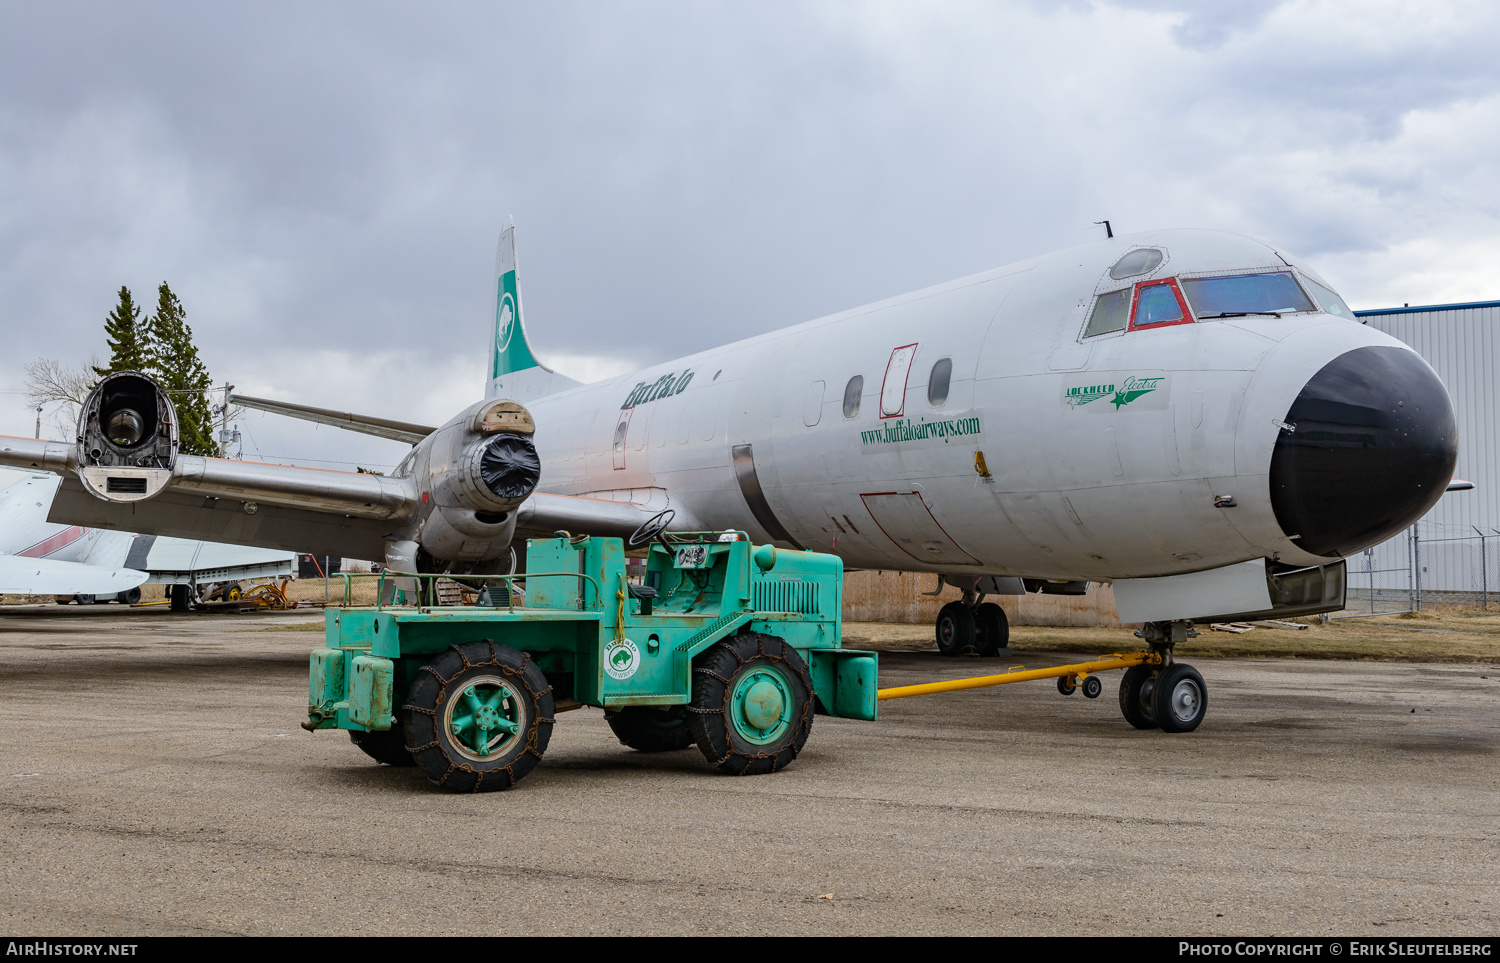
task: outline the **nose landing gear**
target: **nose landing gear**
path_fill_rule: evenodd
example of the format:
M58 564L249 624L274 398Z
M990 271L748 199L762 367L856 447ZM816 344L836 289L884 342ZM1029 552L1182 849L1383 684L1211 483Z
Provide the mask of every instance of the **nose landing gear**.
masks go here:
M1162 660L1160 665L1138 665L1127 670L1121 679L1119 697L1122 715L1136 729L1158 729L1172 733L1191 732L1199 726L1205 716L1208 702L1205 682L1199 672L1189 665L1173 661L1172 654L1175 644L1198 635L1187 621L1148 623L1137 633Z
M1174 646L1198 635L1189 621L1147 623L1135 634L1144 641L1150 651L1111 655L1098 661L1027 671L1016 665L1004 674L880 689L878 698L882 700L1051 678L1062 695L1070 695L1081 688L1088 699L1099 698L1103 688L1098 672L1125 668L1118 691L1121 713L1129 724L1138 729L1178 733L1194 731L1205 718L1208 702L1206 685L1201 674L1189 665L1172 661ZM972 605L975 593L965 593L965 601L954 601L943 607L937 619L937 643L943 655L1009 654L1008 649L997 651L989 645L1002 638L1008 643L1008 627L1003 611L992 603ZM1000 618L983 629L986 618Z

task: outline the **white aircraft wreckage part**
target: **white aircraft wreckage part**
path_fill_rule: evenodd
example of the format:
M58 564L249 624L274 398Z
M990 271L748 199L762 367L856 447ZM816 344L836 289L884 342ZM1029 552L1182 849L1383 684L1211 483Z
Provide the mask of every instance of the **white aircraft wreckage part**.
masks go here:
M148 573L129 569L109 569L81 563L15 556L0 556L0 594L83 595L108 595L127 591L147 581Z
M1257 612L1272 609L1265 559L1257 559L1205 571L1154 578L1120 579L1113 582L1115 601L1121 622L1129 624L1200 618L1220 613Z

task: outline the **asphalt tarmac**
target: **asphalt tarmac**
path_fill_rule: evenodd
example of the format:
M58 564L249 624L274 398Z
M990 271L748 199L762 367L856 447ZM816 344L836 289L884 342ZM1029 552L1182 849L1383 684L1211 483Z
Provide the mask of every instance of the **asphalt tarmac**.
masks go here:
M306 614L173 617L161 611L53 606L0 609L0 931L9 936L179 934L835 934L1492 935L1500 930L1500 668L1483 666L1218 659L1195 662L1209 681L1209 715L1195 734L1134 731L1119 716L1114 675L1099 700L1060 696L1048 681L886 702L875 724L818 717L802 757L778 775L735 778L711 770L696 749L650 757L620 747L595 708L559 714L547 757L515 791L461 797L432 789L418 771L374 765L339 732L304 732L307 652L321 641L317 632L286 631ZM989 673L1007 662L943 659L933 651L882 654L883 685ZM1029 667L1071 661L1062 653L1026 659Z

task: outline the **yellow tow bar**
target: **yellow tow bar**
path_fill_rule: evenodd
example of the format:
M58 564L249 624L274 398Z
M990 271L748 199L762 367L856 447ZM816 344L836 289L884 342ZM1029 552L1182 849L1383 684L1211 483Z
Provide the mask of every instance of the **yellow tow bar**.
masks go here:
M882 701L892 699L1008 684L1039 679L1067 677L1076 685L1093 673L1116 669L1122 669L1144 664L1160 664L1161 657L1151 652L1114 653L1101 660L1032 670L1019 666L1003 674L888 688L878 690L878 699Z

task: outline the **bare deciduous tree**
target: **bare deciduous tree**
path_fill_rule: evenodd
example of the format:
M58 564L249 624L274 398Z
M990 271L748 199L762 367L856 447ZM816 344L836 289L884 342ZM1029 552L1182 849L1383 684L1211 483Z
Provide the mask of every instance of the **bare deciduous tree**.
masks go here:
M57 406L53 414L52 422L62 436L70 434L76 422L79 409L98 379L92 372L99 362L96 356L91 356L88 362L76 368L66 365L57 359L41 358L25 365L26 376L25 387L31 405Z

